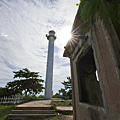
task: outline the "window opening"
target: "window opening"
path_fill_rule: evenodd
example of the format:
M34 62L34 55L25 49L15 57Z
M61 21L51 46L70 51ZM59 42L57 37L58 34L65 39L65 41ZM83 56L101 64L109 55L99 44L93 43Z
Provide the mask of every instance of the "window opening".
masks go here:
M96 76L98 82L99 80L98 73L96 69Z
M86 54L86 55L79 59L77 63L77 73L78 81L79 97L79 102L83 102L88 103L92 105L102 106L103 107L102 93L100 88L98 75L94 59L92 47Z

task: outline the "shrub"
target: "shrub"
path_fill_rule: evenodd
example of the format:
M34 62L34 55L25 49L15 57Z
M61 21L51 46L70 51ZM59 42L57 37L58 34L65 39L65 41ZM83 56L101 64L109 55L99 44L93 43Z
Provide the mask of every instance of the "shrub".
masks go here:
M44 95L39 95L38 98L44 98Z

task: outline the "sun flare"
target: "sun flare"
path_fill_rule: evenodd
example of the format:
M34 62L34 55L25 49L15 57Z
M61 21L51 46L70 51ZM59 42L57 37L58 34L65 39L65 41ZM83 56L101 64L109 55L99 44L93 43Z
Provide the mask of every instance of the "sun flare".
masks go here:
M61 31L60 35L60 39L64 45L66 45L68 40L72 39L71 38L71 27L64 27Z

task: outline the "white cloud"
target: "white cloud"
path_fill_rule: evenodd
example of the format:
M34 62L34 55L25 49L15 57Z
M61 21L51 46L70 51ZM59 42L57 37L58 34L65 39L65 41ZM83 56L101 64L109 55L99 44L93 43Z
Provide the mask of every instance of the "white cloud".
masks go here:
M68 58L64 58L62 57L63 55L64 47L66 44L63 39L65 37L61 37L62 34L61 34L63 30L67 27L71 29L77 10L76 4L78 0L25 0L5 0L0 2L0 56L0 86L4 86L7 82L13 80L13 75L12 71L21 69L26 67L32 71L39 71L42 76L43 79L45 79L46 73L47 54L48 44L47 38L45 36L49 31L51 29L55 30L57 38L55 42L55 46L54 67L54 75L53 77L54 79L53 88L55 94L58 90L59 88L58 86L62 87L61 82L61 81L66 80L66 76L70 76L70 68L69 64L68 65L66 64L70 62Z

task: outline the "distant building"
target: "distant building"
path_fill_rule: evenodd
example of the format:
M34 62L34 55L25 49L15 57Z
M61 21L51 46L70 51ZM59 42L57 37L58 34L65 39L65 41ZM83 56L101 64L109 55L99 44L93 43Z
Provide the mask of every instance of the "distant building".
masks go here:
M79 8L78 11L74 21L72 32L73 36L72 40L70 40L67 44L65 48L64 55L62 56L70 58L71 68L72 87L73 103L73 107L74 113L73 111L74 120L120 120L120 33L119 28L120 30L120 26L118 23L115 27L112 23L111 19L110 18L106 27L105 27L102 21L102 20L95 21L91 24L91 28L90 29L87 33L83 34L81 31L84 26L88 24L89 23L82 24L82 22L80 18L80 14L81 12ZM96 71L97 71L99 79L99 82L97 79L96 75Z

